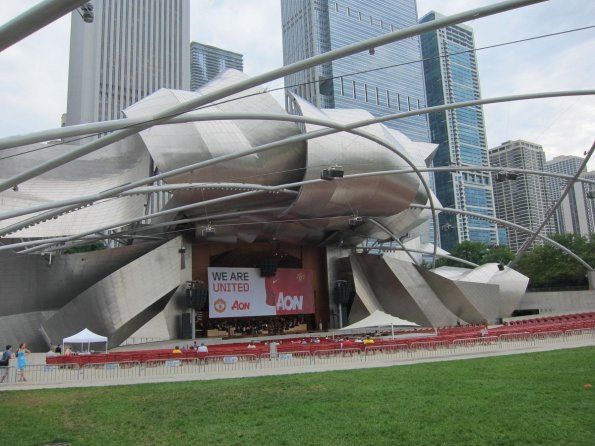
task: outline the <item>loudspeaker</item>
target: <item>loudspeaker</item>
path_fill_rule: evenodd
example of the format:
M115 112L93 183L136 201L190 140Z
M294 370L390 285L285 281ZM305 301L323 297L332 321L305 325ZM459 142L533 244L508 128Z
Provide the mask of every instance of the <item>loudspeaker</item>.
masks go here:
M261 263L260 272L261 277L272 277L276 275L277 268L277 264L276 260L271 258L266 258L268 259L264 259Z
M335 285L333 292L334 299L336 304L344 305L348 305L351 295L351 288L346 280L336 280Z
M206 307L208 300L208 289L201 287L200 287L196 289L196 296L193 302L193 306L195 310L199 311L203 311Z
M192 333L191 314L189 313L184 313L180 316L182 316L181 321L181 339L192 339Z
M185 289L186 293L185 299L186 305L187 308L191 308L193 305L193 289L191 284L190 287L187 283L186 290Z

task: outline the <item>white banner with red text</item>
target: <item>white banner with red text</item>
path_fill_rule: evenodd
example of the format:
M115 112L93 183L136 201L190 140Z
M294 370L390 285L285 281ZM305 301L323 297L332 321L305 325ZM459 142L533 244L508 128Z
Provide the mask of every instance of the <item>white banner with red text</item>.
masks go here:
M311 314L315 312L312 270L287 268L278 268L275 275L271 277L261 277L259 268L231 268L209 267L208 272L209 298L209 318L223 318L286 315Z

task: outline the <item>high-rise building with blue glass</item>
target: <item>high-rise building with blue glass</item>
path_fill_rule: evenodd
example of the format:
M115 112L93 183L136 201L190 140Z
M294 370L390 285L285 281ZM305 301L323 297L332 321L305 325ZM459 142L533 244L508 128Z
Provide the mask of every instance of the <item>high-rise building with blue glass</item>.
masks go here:
M426 107L419 37L412 37L368 51L363 52L290 75L285 78L285 86L287 90L295 93L321 108L336 108L365 109L375 116L379 116ZM337 0L281 0L284 65L289 64L357 42L418 24L416 0ZM384 123L389 127L399 130L414 141L429 142L429 131L426 114Z
M191 42L190 49L190 88L194 91L201 87L213 79L219 74L228 69L235 69L239 71L243 71L243 55L230 51L196 42Z
M432 106L481 99L473 31L468 25L454 25L421 35L424 72L428 105ZM439 145L433 166L489 166L489 161L482 106L474 106L429 115L431 141ZM449 207L495 217L491 176L489 172L476 171L468 172L435 173L436 194L444 207ZM440 235L442 248L448 250L458 243L466 240L482 242L491 245L499 243L498 231L495 224L483 219L471 216L440 213ZM434 20L443 16L432 11L419 20L423 23Z

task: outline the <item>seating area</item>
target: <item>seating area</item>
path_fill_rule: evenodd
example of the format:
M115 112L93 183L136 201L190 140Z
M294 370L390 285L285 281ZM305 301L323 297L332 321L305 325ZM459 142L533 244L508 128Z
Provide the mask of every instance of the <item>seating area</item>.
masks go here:
M410 346L415 343L453 343L458 340L485 337L491 337L519 333L565 332L570 330L595 329L595 312L586 313L563 315L513 321L501 326L489 328L484 325L469 325L416 330L408 333L419 335L395 340L381 337L374 340L374 347L393 345ZM47 364L54 365L75 364L82 367L87 364L126 363L135 363L146 364L152 361L181 360L191 360L231 356L259 356L269 354L269 343L261 340L250 347L248 342L244 342L208 345L209 353L200 353L192 349L184 350L180 353L172 353L171 349L129 351L103 354L83 354L67 356L46 357ZM307 352L312 353L350 348L364 351L367 346L362 342L351 342L346 347L341 338L334 336L316 338L308 337L297 337L278 340L277 353Z
M560 323L568 323L590 321L595 321L595 312L587 312L583 313L578 313L562 315L558 315L532 318L515 320L505 322L505 325L514 326L524 326L537 324Z
M595 328L595 312L581 313L557 316L552 316L510 321L506 324L489 330L490 334L498 336L504 334L523 333L531 333L529 334L558 331L559 332L565 332L573 330L582 330Z

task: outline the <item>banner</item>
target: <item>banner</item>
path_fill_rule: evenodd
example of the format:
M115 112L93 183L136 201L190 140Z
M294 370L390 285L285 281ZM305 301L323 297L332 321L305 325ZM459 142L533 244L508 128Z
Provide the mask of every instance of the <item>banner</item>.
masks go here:
M314 298L314 293L312 285L312 271L303 269L278 269L275 276L265 278L260 276L260 268L224 268L208 267L209 298L209 318L223 318L265 316L306 314L315 313Z

